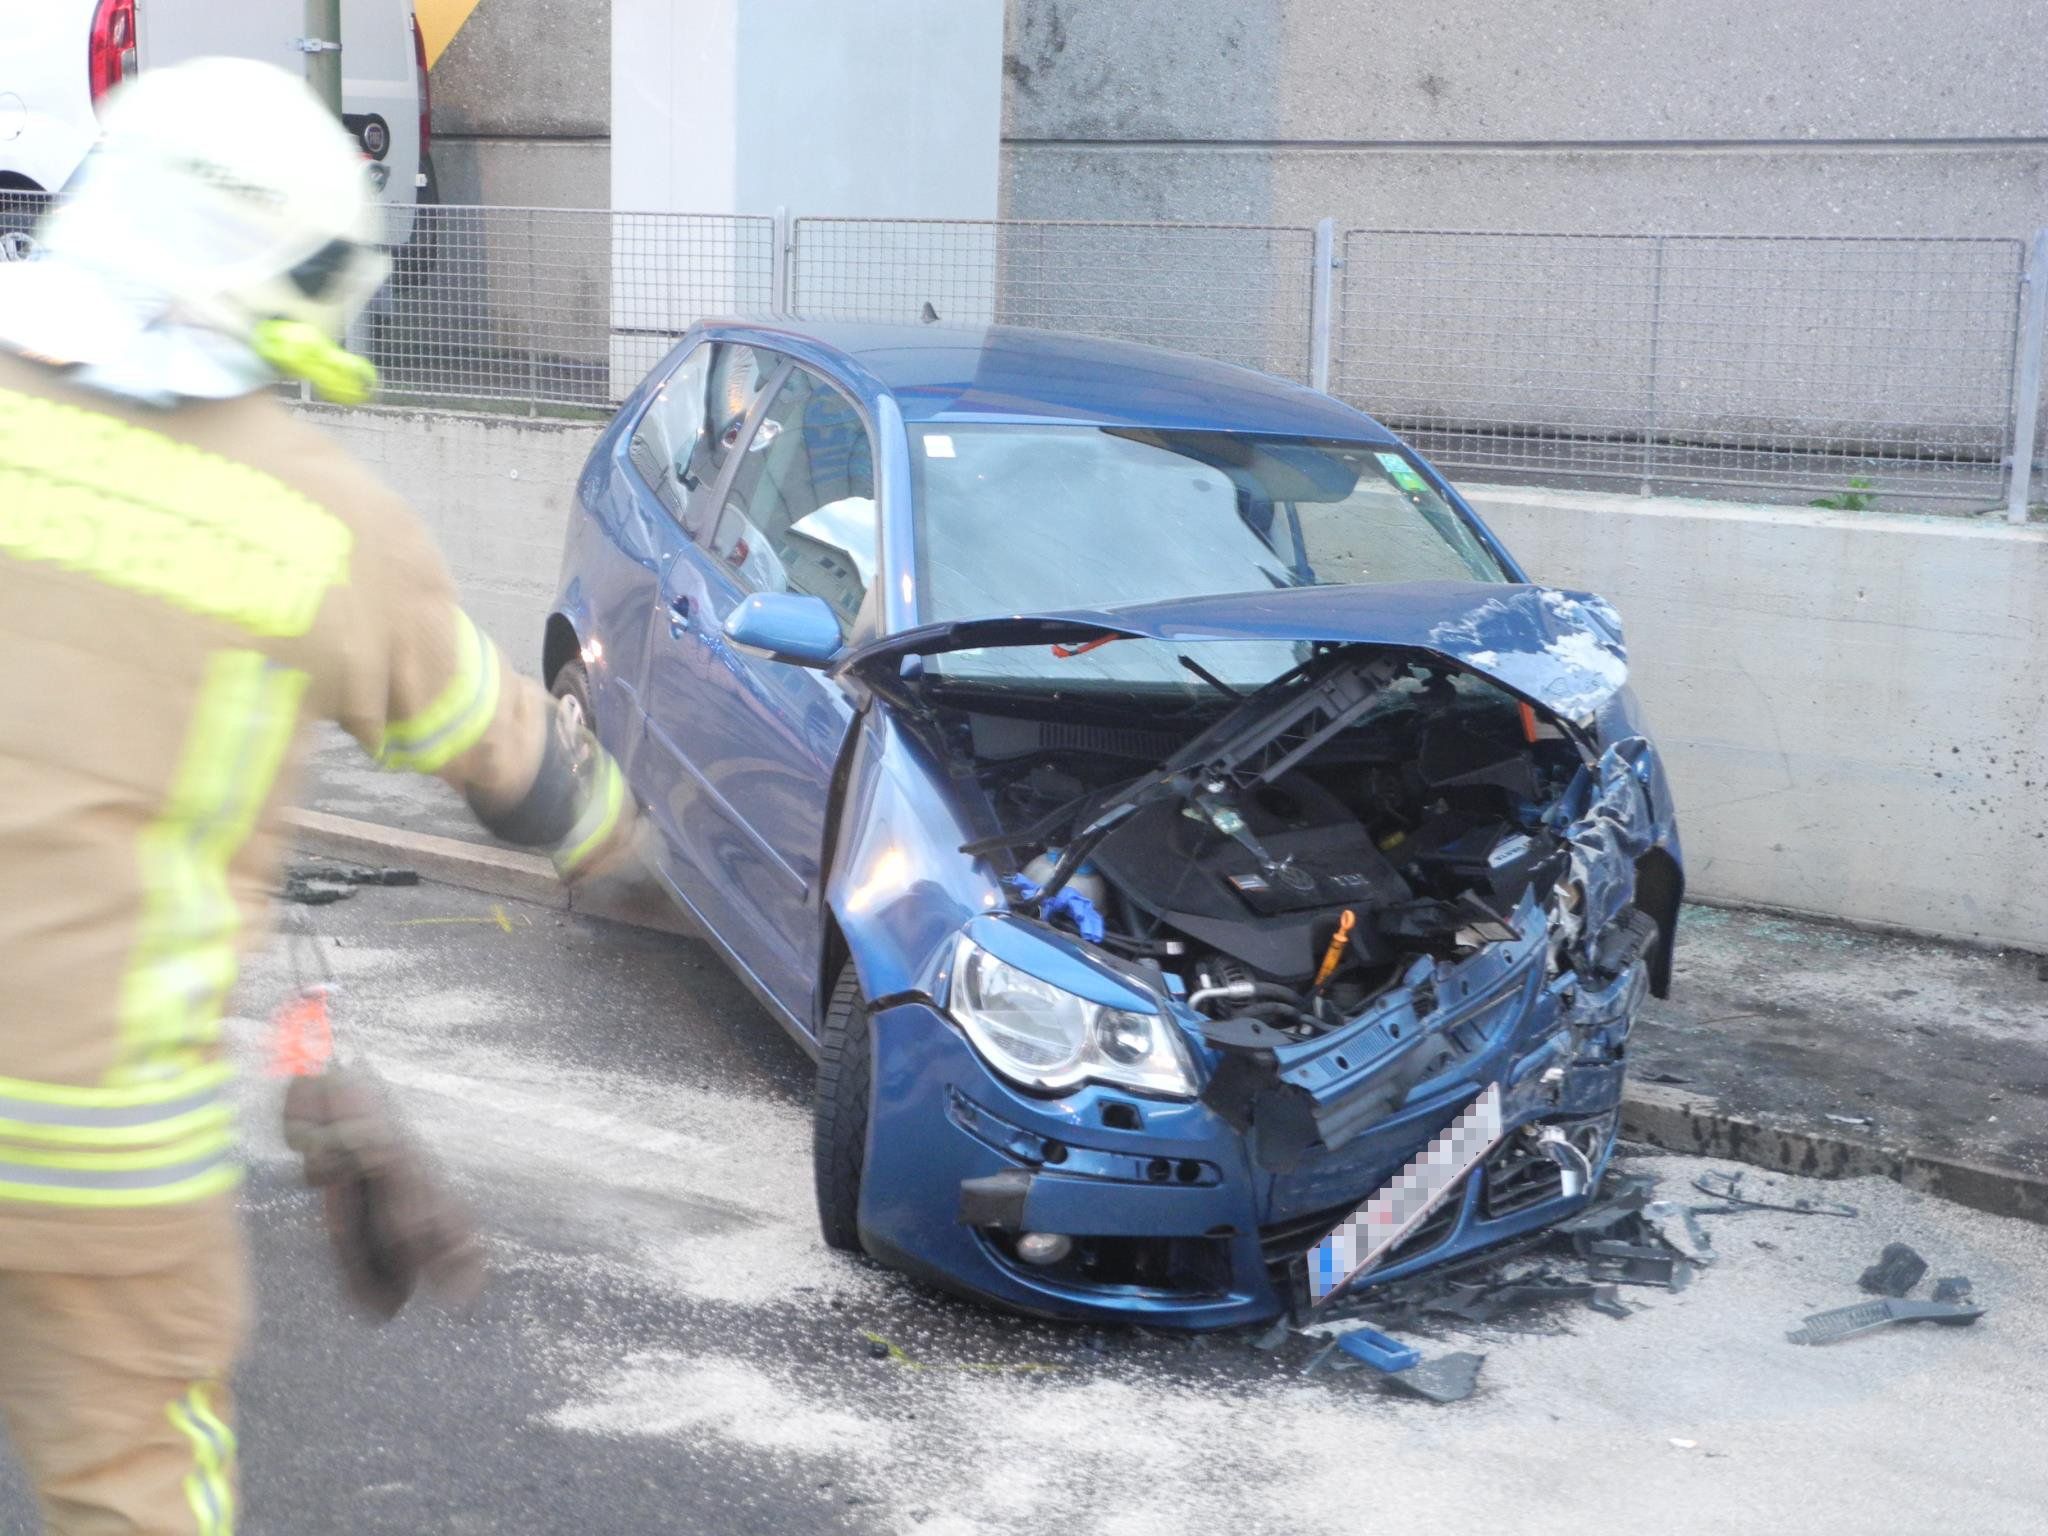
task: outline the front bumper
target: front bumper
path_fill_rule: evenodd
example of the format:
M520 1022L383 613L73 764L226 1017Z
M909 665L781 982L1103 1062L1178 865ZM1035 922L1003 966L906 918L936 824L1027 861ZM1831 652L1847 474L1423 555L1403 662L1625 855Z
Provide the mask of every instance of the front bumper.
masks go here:
M1334 1148L1315 1146L1284 1172L1260 1165L1242 1133L1202 1102L1162 1101L1094 1084L1055 1098L1027 1095L995 1076L945 1015L921 1000L883 1008L871 1018L874 1076L860 1214L862 1241L874 1257L945 1287L1036 1316L1206 1329L1265 1321L1300 1302L1301 1256L1343 1217L1401 1170L1488 1081L1502 1083L1509 1138L1369 1279L1378 1284L1520 1237L1579 1210L1586 1195L1563 1195L1557 1168L1515 1133L1532 1122L1562 1122L1603 1172L1617 1121L1628 1010L1641 989L1624 976L1599 995L1543 984L1533 971L1515 983L1519 1000L1455 1066L1410 1090L1400 1108L1353 1131ZM1010 1239L1021 1230L1075 1237L1076 1257L1055 1267L1035 1267L1016 1258Z

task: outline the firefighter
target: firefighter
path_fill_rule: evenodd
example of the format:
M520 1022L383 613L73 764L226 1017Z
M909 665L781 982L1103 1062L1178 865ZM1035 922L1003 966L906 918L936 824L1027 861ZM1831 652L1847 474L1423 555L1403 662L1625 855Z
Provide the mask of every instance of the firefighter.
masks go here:
M615 764L530 681L513 674L460 606L442 561L404 504L276 398L279 379L303 379L331 400L363 400L375 375L342 341L387 271L359 154L308 88L287 73L246 60L206 59L146 73L108 100L101 142L41 230L39 259L0 267L0 651L12 682L0 720L0 1416L31 1473L51 1532L227 1536L235 1524L235 1441L227 1380L244 1336L246 1286L220 1020L242 943L257 931L279 860L278 822L302 721L336 720L388 766L443 777L497 835L548 851L567 880L621 859L636 815ZM463 1267L462 1234L412 1202L402 1264ZM325 1139L311 1126L308 1177L375 1194L347 1134ZM356 1266L390 1266L388 1213L353 1211L335 1226L339 1247L387 1239Z

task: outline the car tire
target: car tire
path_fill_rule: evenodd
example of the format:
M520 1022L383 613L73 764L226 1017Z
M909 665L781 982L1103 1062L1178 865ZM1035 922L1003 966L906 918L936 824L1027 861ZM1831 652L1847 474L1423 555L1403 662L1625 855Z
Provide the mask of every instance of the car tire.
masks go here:
M580 723L594 734L596 730L594 713L592 709L587 671L580 658L573 658L561 665L550 686L550 693L556 700L571 700L580 716Z
M829 1002L819 1037L820 1050L814 1109L813 1145L815 1186L822 1237L829 1247L848 1253L862 1253L858 1219L868 1119L871 1070L869 1011L853 966L843 967Z

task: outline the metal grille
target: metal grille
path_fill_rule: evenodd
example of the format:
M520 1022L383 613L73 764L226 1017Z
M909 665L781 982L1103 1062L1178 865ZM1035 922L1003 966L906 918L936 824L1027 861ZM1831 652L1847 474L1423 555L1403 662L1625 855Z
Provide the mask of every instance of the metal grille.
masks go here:
M1400 431L1453 474L1513 482L1697 491L1831 493L1815 498L1855 508L1882 496L1995 502L2004 490L2023 248L2019 241L1562 235L1353 230L1346 233L1335 391Z
M394 248L394 277L365 315L356 343L380 365L385 398L601 406L617 402L693 322L710 315L766 312L773 307L774 223L766 218L432 205L416 211L409 240Z
M1313 231L1309 228L1146 223L974 222L805 218L795 224L791 311L807 319L849 319L957 325L1000 323L1062 330L1176 348L1305 381L1309 371Z

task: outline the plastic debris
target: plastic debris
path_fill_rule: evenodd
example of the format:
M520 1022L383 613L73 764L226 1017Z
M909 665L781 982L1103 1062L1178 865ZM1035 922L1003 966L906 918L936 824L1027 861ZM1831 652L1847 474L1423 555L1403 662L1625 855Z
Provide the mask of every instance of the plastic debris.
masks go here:
M1620 1299L1617 1287L1613 1284L1601 1284L1593 1286L1593 1293L1586 1298L1589 1309L1620 1319L1625 1319L1631 1315L1632 1309Z
M304 905L324 905L350 898L360 886L416 886L421 878L416 870L397 867L297 865L287 869L278 892L284 899Z
M278 894L287 901L310 906L326 905L352 897L357 891L353 885L297 870L286 873L281 883Z
M1711 1246L1711 1240L1699 1223L1696 1214L1692 1209L1670 1201L1655 1201L1644 1206L1641 1216L1663 1242L1692 1263L1704 1265L1712 1262L1715 1256Z
M1386 1386L1439 1403L1449 1403L1464 1400L1475 1390L1484 1355L1470 1352L1458 1352L1437 1357L1404 1370L1384 1375L1381 1379Z
M1932 1299L1938 1303L1968 1302L1973 1290L1972 1281L1964 1275L1938 1278L1932 1290Z
M1775 1202L1747 1197L1741 1193L1743 1174L1711 1171L1694 1179L1694 1187L1731 1209L1772 1210L1807 1215L1822 1215L1854 1218L1860 1214L1857 1207L1843 1203L1799 1198L1791 1203Z
M1930 1322L1951 1326L1969 1325L1983 1315L1982 1307L1887 1297L1812 1315L1798 1328L1787 1332L1787 1340L1798 1345L1827 1345L1898 1323Z
M1373 1369L1387 1373L1404 1371L1421 1363L1420 1353L1413 1347L1374 1329L1360 1328L1341 1335L1336 1342L1339 1349Z
M1871 1294L1898 1298L1906 1296L1925 1275L1929 1266L1909 1245L1895 1242L1887 1245L1882 1251L1879 1260L1864 1271L1858 1282L1859 1288Z
M1294 1331L1291 1319L1283 1316L1264 1332L1251 1339L1252 1347L1267 1352L1278 1350L1292 1337Z

